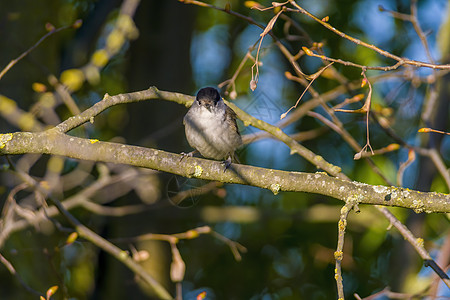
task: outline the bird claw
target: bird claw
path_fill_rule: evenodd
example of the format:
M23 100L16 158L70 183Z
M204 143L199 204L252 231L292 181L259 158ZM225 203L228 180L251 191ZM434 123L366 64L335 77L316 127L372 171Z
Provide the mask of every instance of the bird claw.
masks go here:
M196 151L195 150L193 151L188 153L182 152L180 153L182 156L180 160L181 161L186 157L193 157L193 156Z
M224 172L231 166L232 162L232 160L230 156L228 159L222 162L223 165L224 163L225 169L224 167Z

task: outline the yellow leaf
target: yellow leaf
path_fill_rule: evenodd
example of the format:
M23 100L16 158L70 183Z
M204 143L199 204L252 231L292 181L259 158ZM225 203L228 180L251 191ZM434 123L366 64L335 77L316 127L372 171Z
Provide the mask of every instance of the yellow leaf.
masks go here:
M255 1L246 1L245 0L244 5L247 7L252 9L255 8L263 8L263 6L257 2Z
M431 132L431 129L429 128L421 128L417 131L420 133L426 133Z
M201 292L201 293L197 295L196 300L201 300L205 299L207 295L206 291L205 291Z
M45 24L45 29L49 32L51 32L55 30L55 26L52 24L48 22Z
M199 235L199 233L195 230L190 230L186 232L186 235L188 239L192 239L198 237Z
M42 107L48 108L52 108L55 104L56 100L52 92L46 92L39 95L39 102Z
M76 240L78 237L78 233L76 232L72 232L68 237L66 240L66 245L69 245L76 241Z
M46 91L47 89L47 87L43 84L38 82L34 82L32 85L32 89L36 92L42 93Z
M117 20L117 27L120 31L124 33L125 36L129 39L135 39L139 36L139 32L135 25L135 24L133 20L130 16L125 14L121 14Z
M61 158L63 157L57 156L52 156L49 160L47 164L47 170L53 173L59 173L63 170L64 164L64 159Z
M81 21L83 20L79 19L77 20L76 20L72 26L74 29L77 29L81 27L83 22Z
M306 47L302 47L302 50L307 54L305 55L312 56L313 54L313 52L309 49Z
M361 87L364 87L367 83L367 79L365 78L364 78L361 83Z
M51 189L50 188L50 185L48 181L42 180L44 181L40 181L39 183L41 187L47 190Z
M352 96L352 100L354 100L356 102L360 101L364 99L365 95L361 93L362 94L358 94L353 97Z
M70 91L76 91L80 89L85 79L84 75L82 71L78 69L69 69L62 72L60 79L61 82L68 87Z
M112 31L107 38L107 40L106 44L108 49L113 53L117 53L125 42L125 39L123 33L116 29Z
M108 62L109 60L109 56L106 50L104 49L100 49L96 51L95 51L91 58L91 62L96 66L101 68L105 66Z
M58 286L57 287L56 285L51 287L47 290L46 294L48 300L51 296L55 294L58 289Z
M33 114L27 112L25 113L24 113L19 117L18 122L19 127L24 131L30 131L35 125L35 118Z
M400 145L396 143L391 143L393 144L388 144L390 145L386 146L386 150L389 151L394 151L399 149L400 147Z
M0 111L4 113L5 114L9 114L13 112L17 109L17 105L15 101L9 98L2 95L0 95Z

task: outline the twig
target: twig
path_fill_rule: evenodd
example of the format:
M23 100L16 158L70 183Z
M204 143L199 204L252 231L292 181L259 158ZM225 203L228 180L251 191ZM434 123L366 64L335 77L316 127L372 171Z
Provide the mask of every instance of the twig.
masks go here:
M427 151L430 158L433 162L441 175L446 183L447 187L450 191L450 175L449 171L444 162L441 156L436 148L432 148Z
M253 92L256 88L259 77L259 55L262 42L264 38L272 29L275 24L276 21L281 14L285 11L283 7L268 23L264 30L260 35L260 39L255 59L255 62L252 67L252 78L250 83L250 87ZM256 73L254 77L254 74L254 68L256 68Z
M293 0L289 1L299 8L299 11L308 15L326 27L339 35L352 41L359 45L362 45L374 50L383 55L389 57L398 61L393 68L397 68L402 65L406 63L412 63L417 66L423 66L430 67L434 69L440 68L443 69L449 69L450 65L444 65L442 66L423 63L414 64L415 61L405 60L401 58L391 54L372 45L364 43L359 40L352 38L337 30L323 20L318 19L301 8ZM221 9L204 3L199 1L183 1L187 3L192 3L200 6L209 7L221 10L246 20L250 23L262 27L258 24L252 19L233 12L228 9ZM282 52L288 59L291 63L298 74L302 74L301 73L300 69L295 61L295 59L284 46L280 43L276 41L277 46L279 47ZM390 213L386 208L382 207L377 207L380 211L386 213ZM342 177L348 180L345 175L342 174ZM296 116L292 118L292 119L296 119L298 117ZM402 225L400 221L398 226ZM400 231L403 235L406 233ZM308 110L304 110L303 113L304 113ZM329 171L329 168L324 169Z
M242 60L241 61L238 67L235 71L231 78L217 85L221 89L224 85L228 85L227 86L225 94L227 95L229 94L231 99L235 99L237 95L235 84L235 82L242 69L246 62L251 57L251 53L256 45L256 44L249 48L249 49ZM230 93L229 91L230 86L232 89ZM259 39L257 42L258 43Z
M423 243L424 243L423 239L414 237L410 230L404 225L388 210L386 208L380 207L379 210L390 222L393 226L397 228L404 238L413 246L416 251L424 261L424 266L431 266L436 273L442 280L446 286L450 288L450 280L445 273L431 257L424 247Z
M335 266L335 278L337 286L339 300L345 300L344 293L342 274L341 265L344 255L343 250L345 233L347 224L347 218L349 213L356 203L349 201L343 206L341 210L340 219L338 223L338 239L337 248L335 252L334 251L334 256L336 261Z
M103 206L91 201L83 201L80 205L87 210L92 212L98 215L110 216L119 217L139 213L143 211L147 208L147 205L139 204L135 205L131 205L116 207Z
M174 234L160 234L150 233L141 235L136 237L126 238L116 238L110 240L117 242L133 242L149 240L156 240L165 241L171 243L178 243L178 240L185 239L193 239L197 237L202 234L210 234L219 239L228 245L236 260L239 261L242 259L240 252L245 252L248 250L240 244L225 237L214 231L208 226L202 226L189 230L185 232Z
M401 66L406 64L411 65L418 67L425 67L433 69L450 69L450 64L442 65L435 64L418 61L400 57L390 53L375 46L364 42L360 40L350 36L340 31L331 25L327 22L316 17L304 9L300 6L293 0L288 1L301 13L306 15L322 25L329 30L343 38L344 38L356 44L356 45L360 45L373 50L382 55L386 57L398 61L394 66L388 67L388 70L396 69Z
M73 24L60 27L61 28L54 28L52 24L47 24L48 28L50 28L50 31L48 32L43 36L31 47L20 55L15 59L11 60L8 64L0 73L0 79L16 64L31 52L35 49L46 39L52 35L66 29L71 28L78 28L81 26L82 22L81 20L76 20Z
M243 252L247 252L247 249L242 245L241 244L231 240L224 236L214 231L212 232L213 236L214 236L222 241L227 244L232 252L234 257L236 261L241 261L242 258L240 253Z
M196 196L203 195L217 189L219 183L215 182L209 182L209 183L202 185L204 186L197 187L190 189L181 191L177 193L173 196L169 197L169 201L175 205L178 205L187 198Z
M355 298L359 300L374 300L379 299L380 296L385 296L390 298L391 299L413 299L414 296L422 296L420 295L415 295L404 293L402 293L392 292L389 287L387 287L382 290L378 292L367 297L361 298L358 294L354 293Z
M280 116L280 120L284 119L291 110L297 107L300 101L306 92L315 80L329 67L334 63L331 63L327 65L314 74L309 77L312 78L312 79L304 90L301 95L296 102L294 106L290 107L287 111Z
M402 64L401 62L397 62L397 63L391 66L368 66L362 65L352 62L339 59L332 58L322 54L316 54L311 50L305 47L302 47L303 50L308 56L315 57L319 58L323 60L348 66L354 67L362 69L372 70L376 70L389 71L394 70L399 68Z
M23 287L28 291L38 296L42 296L43 294L37 291L32 288L27 284L25 282L17 273L13 265L0 253L0 261L8 270L12 275L16 277L16 278Z
M436 133L448 135L450 135L450 133L448 132L446 132L439 130L428 128L421 128L417 131L420 133L427 133L431 132Z
M439 252L438 256L436 260L438 264L444 266L448 266L443 270L447 272L450 268L450 264L449 266L450 260L450 231L446 236L442 245ZM440 276L435 276L436 278L432 283L430 289L430 295L435 297L438 291L440 281L439 280Z
M320 136L329 131L327 127L322 126L315 129L314 129L303 131L298 132L290 135L290 137L294 140L298 142L302 142L306 141L311 140ZM268 133L263 131L259 131L259 132L242 135L242 139L244 144L249 144L263 139L270 138L274 139L276 138L272 135Z
M341 127L332 122L322 115L313 111L309 111L307 114L308 116L313 117L319 120L327 126L336 132L341 135L343 134L343 131Z
M58 210L75 228L79 236L84 238L113 256L120 261L136 274L142 278L148 285L154 289L156 294L162 299L172 299L169 293L165 290L163 286L156 281L145 269L134 261L128 254L95 233L82 224L71 214L67 210L61 202L54 197L49 196L55 206ZM32 177L28 176L25 181L45 196L48 192L40 186Z
M442 158L437 149L433 148L429 149L425 149L420 147L410 147L413 149L418 153L423 156L429 157L436 167L439 173L445 181L448 188L450 191L450 173L449 173L446 165Z
M80 237L84 238L122 262L125 265L138 276L142 278L155 292L161 299L172 299L172 297L164 287L158 282L139 264L132 259L127 252L122 250L98 235L79 222L73 215L69 213L57 199L50 197L53 203L58 209L61 214L72 224Z
M416 157L413 149L409 149L408 152L408 158L405 162L401 163L398 169L397 174L397 185L399 186L403 186L403 176L404 172L408 166L409 166L414 162Z
M372 148L370 144L369 131L369 116L371 104L372 92L372 86L365 73L365 69L363 69L361 75L363 75L363 80L362 85L363 87L366 83L368 85L369 89L369 91L365 102L362 108L357 110L353 110L335 109L335 111L345 112L362 113L366 113L366 143L364 147L357 153L355 154L354 159L357 160L361 158L362 157L362 153L368 148L370 149L372 155L374 155L373 149Z
M390 10L385 9L384 7L380 5L379 8L380 11L385 11L392 15L392 17L405 21L410 22L413 26L413 27L421 41L423 45L429 61L432 63L434 63L425 34L421 28L418 21L417 16L417 0L411 0L411 3L410 8L411 14L405 14Z

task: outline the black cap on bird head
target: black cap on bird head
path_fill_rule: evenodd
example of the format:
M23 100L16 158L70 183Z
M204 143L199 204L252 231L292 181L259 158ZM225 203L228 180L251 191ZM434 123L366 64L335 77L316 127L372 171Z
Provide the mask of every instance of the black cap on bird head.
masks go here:
M208 107L215 105L220 101L221 97L217 89L216 89L212 87L206 87L199 90L196 96L196 100L200 105L204 105Z

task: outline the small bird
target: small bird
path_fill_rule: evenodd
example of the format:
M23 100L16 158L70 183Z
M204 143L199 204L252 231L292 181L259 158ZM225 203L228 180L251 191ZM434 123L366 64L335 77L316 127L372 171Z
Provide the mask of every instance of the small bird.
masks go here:
M232 160L237 161L234 155L237 148L242 145L242 140L237 125L235 112L224 103L217 89L210 87L206 87L199 90L196 96L196 99L184 118L183 123L185 127L185 132L188 143L200 153L203 157L218 160L224 160L225 170L231 165Z

